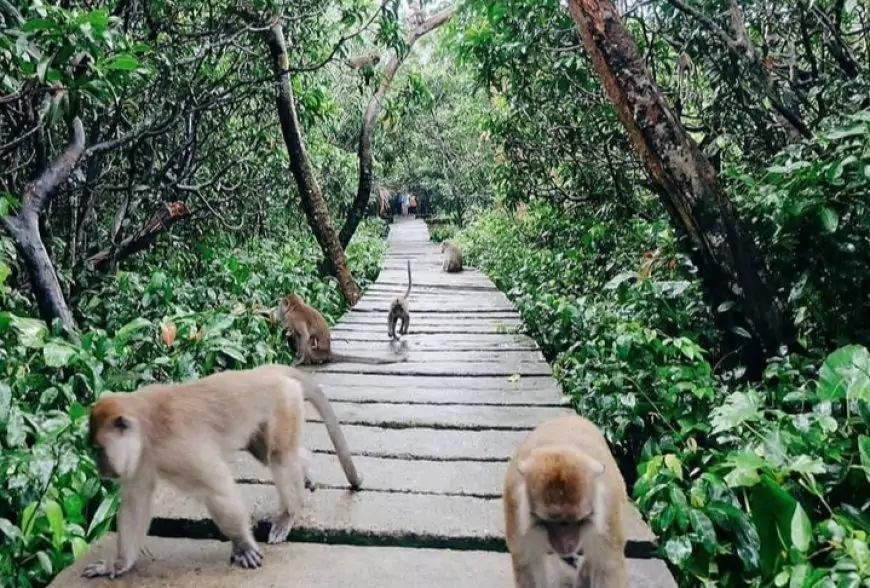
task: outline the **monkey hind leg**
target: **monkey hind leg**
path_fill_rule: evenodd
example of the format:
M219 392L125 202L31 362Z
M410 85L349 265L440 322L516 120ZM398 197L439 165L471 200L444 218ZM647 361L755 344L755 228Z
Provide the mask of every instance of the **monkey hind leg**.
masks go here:
M409 315L405 315L402 319L402 323L400 333L403 335L407 335L410 319Z
M231 563L246 568L259 568L262 564L264 558L253 537L250 518L242 495L234 480L227 464L217 456L211 460L204 460L211 472L207 475L203 491L205 495L205 505L218 528L232 543Z
M306 474L303 466L298 459L288 459L283 462L273 462L270 467L282 508L280 512L272 518L270 531L267 542L273 544L286 541L292 530L296 520L297 515L301 512L303 503L303 496L306 486Z

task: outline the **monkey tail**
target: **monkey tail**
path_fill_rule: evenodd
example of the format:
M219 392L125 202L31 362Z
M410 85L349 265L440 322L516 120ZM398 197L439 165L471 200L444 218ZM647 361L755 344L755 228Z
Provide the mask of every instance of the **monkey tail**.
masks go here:
M408 287L404 297L406 299L408 298L411 291L412 282L411 273L411 267L410 260L407 260L408 282Z
M321 387L309 376L298 370L293 370L293 377L302 383L304 398L313 405L323 420L330 438L335 448L338 458L352 489L357 490L361 487L362 479L356 469L351 457L350 449L339 423L338 419L333 410Z

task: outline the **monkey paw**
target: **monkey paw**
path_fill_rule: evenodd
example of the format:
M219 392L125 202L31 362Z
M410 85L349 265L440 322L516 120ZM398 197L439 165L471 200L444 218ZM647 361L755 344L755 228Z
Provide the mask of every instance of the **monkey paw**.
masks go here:
M252 569L261 567L264 558L262 554L259 550L256 545L245 543L234 545L230 560L231 563L247 569Z
M95 563L87 565L82 572L83 577L88 578L107 577L111 579L115 579L129 570L133 566L127 565L121 561L115 561L112 565L107 564L103 559Z
M270 532L266 543L273 544L280 543L286 541L295 523L295 516L289 513L284 512L272 518Z
M305 475L304 480L304 487L311 492L314 492L316 489L316 484L312 479Z

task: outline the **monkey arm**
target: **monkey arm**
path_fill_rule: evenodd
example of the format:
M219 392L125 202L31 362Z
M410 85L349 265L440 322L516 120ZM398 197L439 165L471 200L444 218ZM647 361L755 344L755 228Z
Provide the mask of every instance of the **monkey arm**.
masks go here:
M107 576L112 579L120 576L132 569L142 551L144 542L151 520L151 502L156 480L153 475L148 475L145 479L141 480L134 479L123 484L120 508L117 518L117 553L115 561L111 564L101 561L89 565L84 568L82 575L88 578Z

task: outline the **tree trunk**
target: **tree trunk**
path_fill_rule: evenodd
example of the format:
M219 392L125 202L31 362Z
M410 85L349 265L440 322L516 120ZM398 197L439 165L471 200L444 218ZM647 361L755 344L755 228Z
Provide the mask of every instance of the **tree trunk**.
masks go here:
M85 137L82 121L77 117L72 122L72 135L66 148L36 179L26 187L22 199L22 207L18 215L0 217L0 221L12 237L25 263L33 291L39 307L41 318L50 324L57 319L70 335L76 332L75 324L61 288L53 264L42 240L39 228L40 215L48 204L58 186L66 181L84 151Z
M568 7L596 72L618 115L656 187L662 201L676 228L690 240L705 288L717 315L720 303L732 301L745 321L757 350L745 350L744 357L755 364L748 366L755 371L762 367L763 358L779 353L782 346L793 343L793 325L783 312L766 280L765 269L756 245L741 229L733 206L719 186L715 170L670 110L662 94L652 81L634 42L628 33L610 0L568 0Z
M295 108L295 100L289 78L285 39L281 23L275 22L269 28L267 37L269 49L274 62L277 88L276 101L280 124L288 152L291 169L297 184L303 208L312 231L324 254L328 269L336 278L347 302L353 306L362 295L349 270L343 248L336 233L325 201L312 169L304 144L301 130Z
M365 111L359 137L358 150L358 186L356 195L339 235L341 246L346 249L365 213L371 196L373 181L373 163L372 140L374 129L381 111L383 101L399 68L419 38L446 23L452 18L455 8L451 6L424 21L412 29L407 39L407 51L401 56L397 53L393 54L380 73L381 81L378 89L370 100Z

